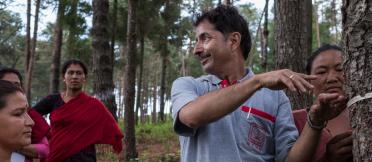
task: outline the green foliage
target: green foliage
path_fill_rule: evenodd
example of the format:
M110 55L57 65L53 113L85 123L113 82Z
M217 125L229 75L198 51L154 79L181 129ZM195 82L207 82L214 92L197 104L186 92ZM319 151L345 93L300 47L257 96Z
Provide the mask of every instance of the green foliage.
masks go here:
M19 32L21 31L22 27L22 22L20 17L19 14L16 14L10 11L4 10L0 10L0 65L12 67L16 67L17 64L20 63L22 53L24 46L24 40L22 36L21 36Z
M150 143L154 142L155 143L163 143L171 139L173 139L177 136L176 135L173 131L172 121L168 120L168 121L162 123L154 124L144 123L146 124L138 124L136 127L136 135L138 142L143 142Z

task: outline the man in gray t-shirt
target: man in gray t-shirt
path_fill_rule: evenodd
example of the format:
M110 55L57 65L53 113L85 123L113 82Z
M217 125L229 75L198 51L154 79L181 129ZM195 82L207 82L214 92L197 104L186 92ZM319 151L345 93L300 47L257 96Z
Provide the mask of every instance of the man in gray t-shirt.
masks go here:
M249 54L251 43L247 23L234 7L222 5L199 16L194 24L197 40L194 51L195 56L200 60L204 71L210 74L199 78L183 77L174 81L172 88L172 113L174 130L180 135L181 153L181 161L186 162L236 162L277 161L309 161L314 153L321 130L328 120L338 115L342 110L327 106L332 102L340 102L341 96L325 98L320 104L324 106L313 106L309 112L308 122L299 138L291 113L289 100L281 90L287 88L293 91L306 92L314 88L308 81L317 77L301 74L286 69L255 75L248 69L244 69L244 61Z

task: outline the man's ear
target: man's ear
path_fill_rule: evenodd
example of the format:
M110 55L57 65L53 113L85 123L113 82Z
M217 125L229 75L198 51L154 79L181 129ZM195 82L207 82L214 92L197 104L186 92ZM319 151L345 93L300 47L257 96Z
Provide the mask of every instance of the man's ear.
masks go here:
M231 43L231 47L233 51L239 49L241 40L241 34L238 32L233 32L229 34L229 39Z

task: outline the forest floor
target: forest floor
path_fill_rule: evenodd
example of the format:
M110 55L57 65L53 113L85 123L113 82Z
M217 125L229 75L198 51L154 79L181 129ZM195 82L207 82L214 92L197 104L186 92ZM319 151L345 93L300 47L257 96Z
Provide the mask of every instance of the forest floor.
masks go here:
M173 132L172 123L171 121L166 121L165 123L153 124L141 124L137 125L136 130L137 145L137 149L139 156L139 161L150 162L176 162L180 161L180 151L178 136Z
M167 120L166 122L153 124L147 123L141 123L136 126L136 147L138 155L138 158L130 161L137 162L180 162L180 148L179 143L178 136L174 133L171 120ZM97 162L112 162L123 161L123 157L124 153L120 153L119 156L112 153L112 148L108 145L96 145L97 155ZM119 122L121 127L123 128L123 123Z

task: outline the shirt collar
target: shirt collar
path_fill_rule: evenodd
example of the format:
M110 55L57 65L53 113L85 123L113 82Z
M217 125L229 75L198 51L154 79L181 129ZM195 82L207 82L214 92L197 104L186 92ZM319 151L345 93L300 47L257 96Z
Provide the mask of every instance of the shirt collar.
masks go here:
M250 68L246 68L246 75L241 79L236 82L239 83L240 83L240 82L248 79L254 75L254 74ZM211 76L210 80L213 85L218 85L224 80L222 80L216 76L214 75L209 75Z

